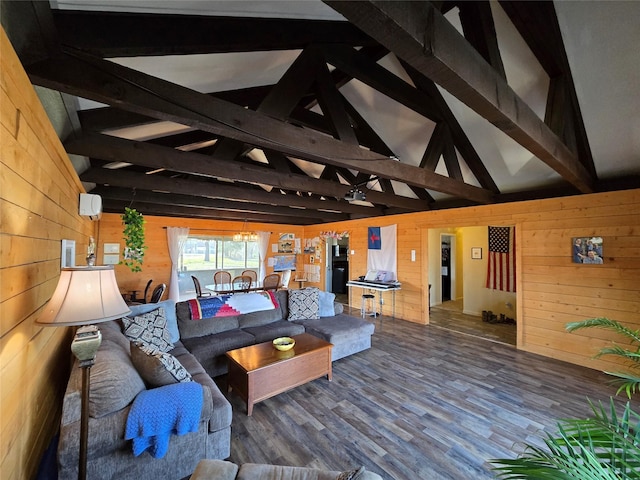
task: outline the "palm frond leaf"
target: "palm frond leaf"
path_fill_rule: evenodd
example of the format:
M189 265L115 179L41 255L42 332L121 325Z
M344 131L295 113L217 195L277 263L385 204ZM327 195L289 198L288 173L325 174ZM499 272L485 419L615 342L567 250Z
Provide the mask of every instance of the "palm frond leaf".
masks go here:
M567 323L565 327L567 331L572 332L584 328L591 328L595 327L609 329L616 331L624 336L629 338L636 343L640 343L640 330L632 330L626 327L616 320L612 320L605 317L599 317L580 321Z
M510 480L517 479L534 479L538 480L555 479L605 480L636 479L640 477L640 415L633 411L628 402L621 416L617 414L612 397L609 408L599 405L590 404L594 415L586 419L566 419L558 422L558 433L554 435L548 434L544 440L547 449L528 445L525 451L519 458L490 460L495 464L494 470L498 478Z

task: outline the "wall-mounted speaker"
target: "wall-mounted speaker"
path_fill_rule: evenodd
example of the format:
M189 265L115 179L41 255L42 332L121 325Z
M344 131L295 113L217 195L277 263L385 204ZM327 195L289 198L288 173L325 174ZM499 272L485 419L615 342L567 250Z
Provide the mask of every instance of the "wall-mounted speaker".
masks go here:
M79 215L88 217L92 220L99 220L101 216L102 210L102 200L99 195L91 194L84 194L80 193L79 210Z

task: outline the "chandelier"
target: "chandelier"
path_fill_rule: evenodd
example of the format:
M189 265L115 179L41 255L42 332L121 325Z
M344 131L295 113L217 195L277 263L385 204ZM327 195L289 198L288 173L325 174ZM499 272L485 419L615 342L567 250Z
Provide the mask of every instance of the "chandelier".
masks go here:
M243 231L237 233L233 235L233 242L254 242L258 241L258 235L254 232L248 231L247 226L247 222L245 219L243 227Z

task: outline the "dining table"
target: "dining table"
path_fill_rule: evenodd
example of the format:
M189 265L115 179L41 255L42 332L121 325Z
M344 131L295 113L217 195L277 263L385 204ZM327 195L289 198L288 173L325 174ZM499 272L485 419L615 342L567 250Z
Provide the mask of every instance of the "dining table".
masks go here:
M250 292L259 291L263 290L263 285L261 281L254 284L252 283L251 287L247 288L240 288L234 289L232 283L214 284L210 284L204 286L209 291L219 294L225 294L237 292Z

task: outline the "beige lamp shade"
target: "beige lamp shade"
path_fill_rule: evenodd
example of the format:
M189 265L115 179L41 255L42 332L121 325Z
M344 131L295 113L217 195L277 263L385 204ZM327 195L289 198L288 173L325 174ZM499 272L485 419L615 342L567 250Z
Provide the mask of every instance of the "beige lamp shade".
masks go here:
M113 266L96 266L94 267L85 267L63 268L61 272L60 279L52 297L45 307L43 314L35 322L44 326L76 326L93 324L120 318L128 314L130 310L123 299L117 284Z

